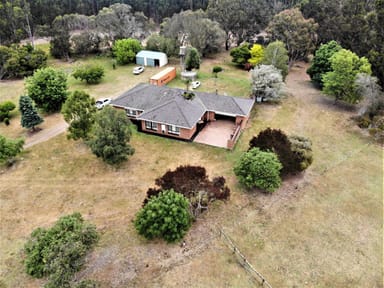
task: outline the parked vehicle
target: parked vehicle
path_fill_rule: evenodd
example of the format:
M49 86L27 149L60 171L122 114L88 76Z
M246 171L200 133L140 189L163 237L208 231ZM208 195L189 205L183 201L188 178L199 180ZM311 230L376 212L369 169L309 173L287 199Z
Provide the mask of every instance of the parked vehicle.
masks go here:
M193 89L197 89L201 84L201 82L199 81L195 81L191 82L191 88Z
M111 98L100 98L102 99L98 99L95 104L95 106L98 108L96 109L101 109L106 106L110 104L111 102Z
M134 75L138 75L142 73L145 69L144 66L138 66L133 69L133 73Z

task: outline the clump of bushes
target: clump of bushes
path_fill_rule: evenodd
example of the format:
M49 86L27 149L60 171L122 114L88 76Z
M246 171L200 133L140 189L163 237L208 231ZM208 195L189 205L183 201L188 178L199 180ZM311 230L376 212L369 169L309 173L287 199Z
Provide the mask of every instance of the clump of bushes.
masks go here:
M48 281L45 287L49 288L70 287L74 273L80 270L84 263L85 254L97 243L99 236L94 225L92 225L84 221L80 213L74 213L74 214L66 216L60 218L53 227L48 229L38 228L33 231L24 248L25 252L25 268L27 273L36 278L48 277Z
M15 162L14 158L22 151L24 143L24 139L18 139L12 140L14 139L9 139L0 134L0 164L8 163L6 165L10 166Z
M190 202L190 210L192 217L196 217L201 213L207 209L209 203L215 200L225 200L230 198L230 189L225 185L226 181L224 177L216 177L209 181L209 179L205 168L200 166L179 166L173 171L169 170L161 177L156 179L155 183L159 188L150 188L147 192L147 197L143 202L144 207L151 197L158 195L162 191L171 189L185 196Z
M234 168L234 171L240 182L248 188L252 188L256 187L264 190L268 192L273 192L280 187L281 183L280 172L281 168L283 167L275 153L262 151L258 148L253 148L243 154L238 162Z
M312 144L310 140L304 137L298 136L287 136L284 132L279 129L275 129L267 128L259 133L257 136L252 138L249 144L249 149L256 147L263 151L270 151L276 153L277 156L283 167L281 170L281 176L298 173L306 169L313 161Z
M135 223L135 227L140 234L149 239L158 238L163 238L168 242L174 242L183 238L191 225L191 221L208 208L209 203L217 199L228 199L230 195L230 190L225 184L225 177L217 177L210 181L204 167L196 166L179 166L176 170L167 172L155 181L157 187L148 189L146 198L143 203L143 207L136 216Z
M90 66L86 66L77 68L73 73L72 75L75 79L79 79L82 81L86 81L87 84L98 84L104 76L105 73L104 68L98 65L92 65Z
M140 235L142 235L148 239L158 238L162 238L168 242L174 242L182 239L190 227L191 225L191 216L189 212L189 200L181 194L170 189L162 191L158 194L150 198L146 204L139 212L137 215L134 223L136 228Z
M9 125L9 120L10 116L9 113L16 108L16 106L13 102L9 101L5 101L0 103L0 122L4 122L7 125Z

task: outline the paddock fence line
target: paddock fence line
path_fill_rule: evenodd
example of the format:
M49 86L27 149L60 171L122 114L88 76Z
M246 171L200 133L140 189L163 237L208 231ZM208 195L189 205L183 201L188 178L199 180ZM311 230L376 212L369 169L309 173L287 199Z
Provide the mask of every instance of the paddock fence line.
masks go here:
M240 250L234 242L223 230L223 229L218 227L217 229L219 232L219 237L235 255L239 263L246 271L256 283L257 283L262 287L272 288L271 284L269 283L261 273L257 271L247 259L241 252Z

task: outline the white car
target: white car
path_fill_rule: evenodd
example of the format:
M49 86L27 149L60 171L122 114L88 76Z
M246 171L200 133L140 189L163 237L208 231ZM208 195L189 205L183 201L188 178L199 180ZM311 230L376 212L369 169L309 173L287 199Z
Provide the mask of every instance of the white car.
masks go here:
M191 88L194 89L198 88L201 84L201 82L199 81L195 81L191 82Z
M98 108L96 109L101 109L106 106L110 104L112 100L110 99L112 98L100 98L102 99L98 99L95 104L95 106Z
M136 75L141 74L144 70L145 69L144 66L137 66L139 67L135 67L133 70L133 74Z

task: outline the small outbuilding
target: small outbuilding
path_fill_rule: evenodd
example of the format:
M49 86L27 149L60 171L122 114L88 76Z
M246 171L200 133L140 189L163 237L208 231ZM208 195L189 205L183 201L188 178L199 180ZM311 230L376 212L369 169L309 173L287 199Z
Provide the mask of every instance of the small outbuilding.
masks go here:
M176 77L176 68L174 67L168 67L166 68L150 78L150 84L160 86L162 86L166 84Z
M142 50L136 54L136 64L144 66L161 67L167 64L168 62L167 56L165 53L153 51L146 50Z

